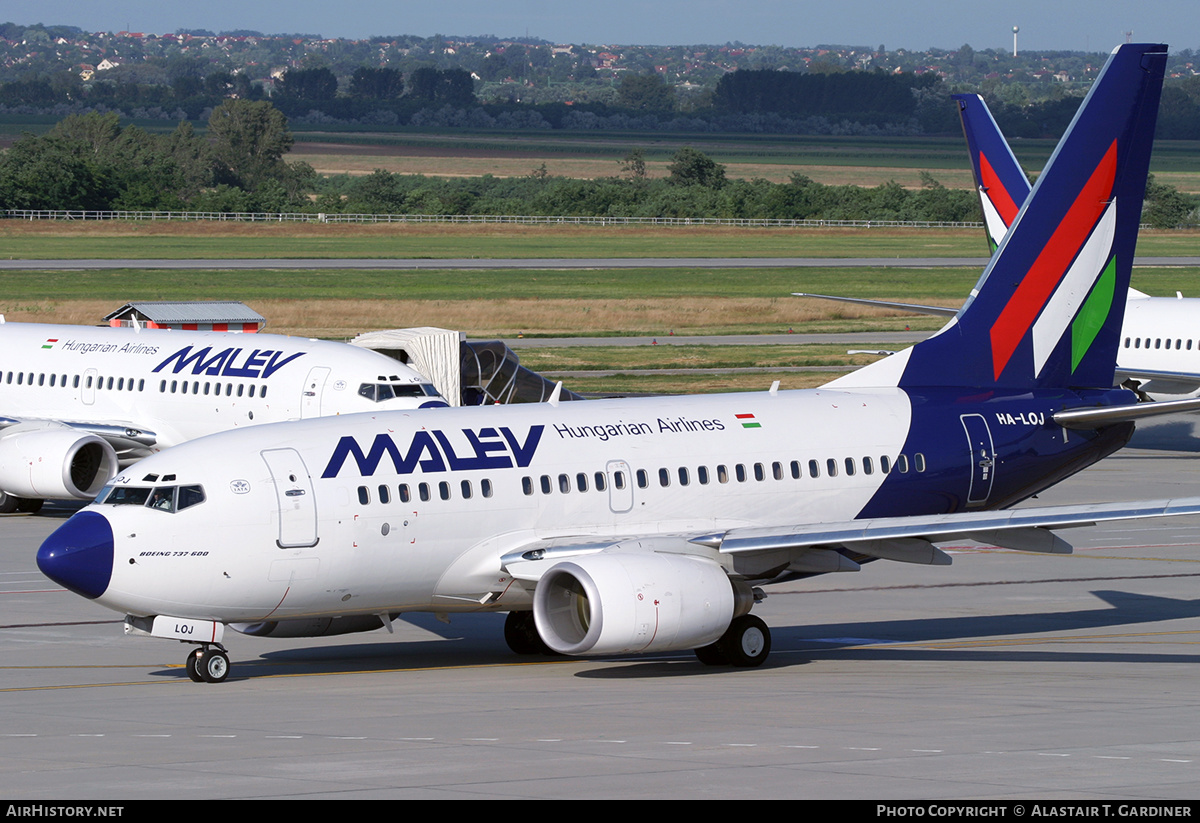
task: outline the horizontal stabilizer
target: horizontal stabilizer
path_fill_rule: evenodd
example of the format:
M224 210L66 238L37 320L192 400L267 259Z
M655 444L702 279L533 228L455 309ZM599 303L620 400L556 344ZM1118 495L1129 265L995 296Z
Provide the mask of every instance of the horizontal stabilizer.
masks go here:
M1130 422L1174 414L1195 413L1200 411L1200 397L1180 400L1089 408L1079 408L1061 411L1053 415L1054 422L1064 428L1085 431L1103 428L1117 423Z

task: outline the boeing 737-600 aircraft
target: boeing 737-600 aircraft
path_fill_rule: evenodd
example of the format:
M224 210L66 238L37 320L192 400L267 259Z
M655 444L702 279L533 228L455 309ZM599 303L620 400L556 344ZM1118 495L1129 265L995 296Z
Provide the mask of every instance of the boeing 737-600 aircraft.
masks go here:
M817 390L647 398L362 414L229 431L154 455L115 478L95 500L46 539L38 553L39 568L62 586L126 615L126 632L175 639L199 646L185 658L191 678L217 683L229 674L224 627L258 635L309 636L381 627L401 612L509 612L505 635L514 651L601 655L694 649L703 662L756 666L769 656L771 632L751 609L763 599L762 583L858 568L877 559L937 565L951 562L935 543L963 539L1034 551L1070 551L1050 528L1131 517L1200 511L1200 501L1003 510L1120 449L1147 405L1112 382L1137 231L1166 56L1164 45L1125 45L1116 49L967 304L936 336Z
M45 498L90 499L125 465L164 448L218 431L285 420L380 409L404 409L442 402L435 389L412 369L384 355L346 344L276 335L29 324L0 322L0 347L6 362L0 366L4 400L0 407L0 512L37 511Z

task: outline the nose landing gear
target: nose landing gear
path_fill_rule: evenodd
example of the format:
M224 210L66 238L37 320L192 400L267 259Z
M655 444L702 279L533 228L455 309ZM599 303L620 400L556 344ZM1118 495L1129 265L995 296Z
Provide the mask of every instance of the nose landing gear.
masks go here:
M192 650L186 658L185 665L188 676L194 682L220 683L226 679L230 670L230 663L226 651L220 645L214 644Z

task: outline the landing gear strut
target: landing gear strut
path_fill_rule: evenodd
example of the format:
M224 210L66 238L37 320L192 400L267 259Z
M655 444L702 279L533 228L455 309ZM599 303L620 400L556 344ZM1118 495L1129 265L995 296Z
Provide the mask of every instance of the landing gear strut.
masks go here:
M226 679L230 670L230 663L226 651L218 645L214 644L192 650L188 655L185 662L186 670L189 677L193 682L221 683Z
M753 615L747 614L735 618L721 638L712 644L693 650L698 659L706 665L731 665L737 667L755 667L761 665L768 657L771 647L771 637L769 629L763 620Z

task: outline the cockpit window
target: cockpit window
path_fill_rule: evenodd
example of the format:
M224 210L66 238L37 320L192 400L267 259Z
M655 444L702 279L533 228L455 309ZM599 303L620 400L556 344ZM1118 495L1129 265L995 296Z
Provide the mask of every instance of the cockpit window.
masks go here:
M204 492L202 487L198 485L184 486L179 488L177 500L177 510L182 510L200 503L204 502L205 498Z
M152 489L144 487L110 486L103 490L97 498L97 502L113 505L145 505L150 495Z
M395 394L398 397L413 397L430 396L434 397L438 396L438 390L431 384L406 384L394 386Z
M374 402L381 402L395 398L422 397L426 396L435 397L439 396L436 387L431 384L401 383L362 383L358 390L359 395Z
M149 507L157 510L170 512L175 510L175 500L174 502L175 491L175 487L156 487L152 492L146 504Z
M206 499L202 486L196 485L183 486L130 487L126 486L105 486L96 497L95 503L111 505L135 505L173 513L201 503Z

